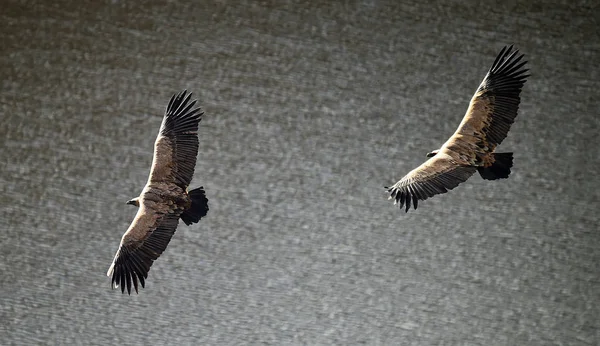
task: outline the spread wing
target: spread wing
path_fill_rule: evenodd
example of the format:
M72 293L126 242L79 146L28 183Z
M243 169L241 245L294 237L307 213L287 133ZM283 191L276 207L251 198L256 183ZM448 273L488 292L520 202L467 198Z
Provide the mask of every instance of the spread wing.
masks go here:
M469 107L456 133L468 136L474 136L485 143L489 151L493 151L506 137L516 117L520 101L520 93L528 75L524 67L527 61L521 61L524 55L519 55L517 50L513 50L512 45L502 49L471 100Z
M395 204L399 203L401 208L405 205L406 213L410 209L411 201L416 210L419 200L424 200L435 195L445 193L465 181L476 171L476 167L461 165L449 155L447 149L443 149L434 156L410 172L395 184L391 187L387 188L389 193L391 194L390 199L395 199Z
M200 108L194 108L196 100L189 102L191 95L184 91L172 97L167 107L155 144L153 161L149 181L154 182L170 182L174 183L183 189L187 188L193 176L199 144L198 135L198 127L203 113Z
M176 230L181 212L177 211L157 216L156 214L149 211L142 205L138 210L137 215L127 231L123 236L118 250L112 264L107 272L107 276L112 277L111 284L114 287L120 287L123 294L126 287L128 294L131 294L132 283L136 293L138 292L138 280L143 289L149 270L153 263L163 252L166 248Z

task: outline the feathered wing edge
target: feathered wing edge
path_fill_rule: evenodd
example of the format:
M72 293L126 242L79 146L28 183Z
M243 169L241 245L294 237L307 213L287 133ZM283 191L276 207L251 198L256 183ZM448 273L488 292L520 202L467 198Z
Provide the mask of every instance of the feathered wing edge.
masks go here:
M530 70L524 68L528 61L522 61L524 56L511 45L505 47L500 51L477 91L475 98L481 97L490 99L492 106L491 114L485 114L491 117L489 125L482 130L488 142L492 145L499 145L506 137L517 115L520 101L520 94L526 80L530 75L526 73Z
M187 93L187 89L172 96L166 108L164 118L164 122L161 127L161 134L166 135L173 135L189 133L191 132L196 133L198 130L198 125L201 120L203 113L200 107L193 108L197 102L197 100L190 101L192 93Z
M199 106L194 109L197 99L190 102L191 94L184 90L178 94L173 95L166 108L164 119L158 136L164 136L171 147L172 153L172 161L173 165L172 170L173 178L178 186L186 189L190 183L194 173L199 145L198 134L199 124L204 114Z
M123 294L127 288L127 293L131 294L132 284L136 293L138 293L138 280L142 288L144 287L150 268L155 260L163 253L176 230L179 219L179 214L166 214L159 222L157 227L153 230L149 230L149 235L146 239L135 242L127 242L122 240L113 262L106 275L111 277L111 285L113 288L120 287Z
M419 200L425 200L435 195L445 193L465 181L476 171L476 167L472 166L461 166L454 163L438 153L438 154L413 170L391 187L386 187L388 193L390 193L390 199L394 199L394 203L399 204L400 210L404 206L407 213L412 203L414 209L417 209Z

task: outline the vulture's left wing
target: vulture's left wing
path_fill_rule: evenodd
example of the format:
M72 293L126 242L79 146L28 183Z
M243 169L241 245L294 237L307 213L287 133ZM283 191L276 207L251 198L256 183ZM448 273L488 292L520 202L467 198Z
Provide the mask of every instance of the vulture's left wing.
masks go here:
M172 97L167 107L155 144L153 161L149 181L154 182L172 182L184 189L187 188L193 177L199 145L198 134L198 129L203 113L199 107L195 108L196 100L189 102L192 95L184 91Z
M395 184L387 190L391 194L390 199L395 199L395 204L399 203L401 208L406 204L406 212L410 209L411 201L416 210L419 200L424 200L437 194L445 193L465 181L476 171L476 167L460 165L448 154L447 149L443 149L434 156L410 172Z
M126 287L128 293L131 294L132 283L136 293L138 292L138 280L143 289L150 268L155 260L161 255L166 248L176 230L181 212L167 213L157 218L153 213L147 211L143 205L138 209L138 213L127 232L123 236L119 248L111 265L106 275L112 277L111 282L113 287L121 287L121 291L124 293Z

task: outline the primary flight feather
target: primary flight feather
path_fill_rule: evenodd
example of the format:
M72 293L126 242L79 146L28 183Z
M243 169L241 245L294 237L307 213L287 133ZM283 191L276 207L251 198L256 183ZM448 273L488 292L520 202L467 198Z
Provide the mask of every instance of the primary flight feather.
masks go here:
M472 98L466 114L455 133L439 149L427 154L428 160L410 172L391 187L387 188L391 198L408 212L412 204L416 210L419 201L447 192L466 180L477 171L486 180L502 179L509 176L513 161L513 153L495 153L496 147L505 139L518 111L521 90L528 76L524 67L528 61L522 61L524 56L511 46L502 49Z
M149 178L140 196L126 202L139 207L135 218L123 236L116 254L107 274L111 279L111 286L121 287L121 291L131 293L132 286L138 293L138 282L144 287L150 267L166 248L176 230L180 218L187 226L197 222L208 213L208 202L203 187L187 191L194 173L199 144L198 129L203 113L199 107L195 108L196 100L190 102L191 94L184 91L172 97L167 107L154 147L154 155Z

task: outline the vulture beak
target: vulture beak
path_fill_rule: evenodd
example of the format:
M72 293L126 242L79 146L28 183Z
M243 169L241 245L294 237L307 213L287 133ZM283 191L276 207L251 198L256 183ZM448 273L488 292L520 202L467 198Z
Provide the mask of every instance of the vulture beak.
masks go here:
M440 151L438 150L434 150L434 151L427 153L426 157L427 156L429 158L433 157Z
M126 202L126 204L137 206L139 207L139 203L138 198L133 198L135 199L132 199Z

